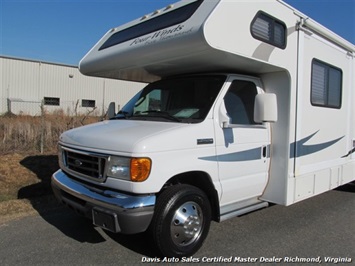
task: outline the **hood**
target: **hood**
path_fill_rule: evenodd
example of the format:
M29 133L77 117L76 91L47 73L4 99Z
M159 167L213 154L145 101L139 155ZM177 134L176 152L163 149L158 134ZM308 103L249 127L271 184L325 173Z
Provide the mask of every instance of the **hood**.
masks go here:
M186 149L196 145L196 139L191 134L197 133L196 128L196 124L186 124L162 122L123 120L110 120L89 125L67 131L60 136L60 144L85 150L90 150L103 153L110 152L113 154L120 154L125 153L129 154L136 153L146 153L170 150L175 149ZM191 130L185 130L189 128Z

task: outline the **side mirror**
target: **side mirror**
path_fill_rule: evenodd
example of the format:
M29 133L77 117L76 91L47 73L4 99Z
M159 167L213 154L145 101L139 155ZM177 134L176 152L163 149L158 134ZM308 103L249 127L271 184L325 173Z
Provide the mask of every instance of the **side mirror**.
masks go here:
M254 112L254 120L256 123L269 122L276 122L278 117L277 114L278 110L277 109L277 99L276 94L268 93L263 93L265 94L260 94L256 95L255 99Z
M109 119L113 118L116 114L115 111L116 113L115 108L115 102L110 102L107 112L108 119Z

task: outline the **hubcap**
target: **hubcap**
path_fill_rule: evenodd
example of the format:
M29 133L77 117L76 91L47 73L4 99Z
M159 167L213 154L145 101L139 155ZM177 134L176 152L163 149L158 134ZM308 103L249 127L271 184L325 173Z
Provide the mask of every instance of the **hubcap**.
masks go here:
M202 227L203 218L202 213L201 207L197 203L193 202L186 202L177 209L175 213L171 222L171 229L170 227L172 239L175 244L180 246L184 246L188 245L194 241L199 237Z

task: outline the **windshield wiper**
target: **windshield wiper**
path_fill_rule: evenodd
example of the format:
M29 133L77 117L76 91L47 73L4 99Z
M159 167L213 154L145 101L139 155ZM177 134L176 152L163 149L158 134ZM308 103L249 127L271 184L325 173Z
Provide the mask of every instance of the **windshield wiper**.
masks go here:
M113 117L109 120L121 119L122 118L127 119L129 116L128 117L129 113L130 112L123 111L121 110L116 114L117 115ZM122 116L117 116L120 115Z
M138 114L132 115L135 116L146 117L148 115L153 114L155 114L150 116L154 117L160 117L168 119L172 121L178 122L182 122L180 121L182 120L176 117L175 117L167 112L155 110L146 110L148 111L143 111Z

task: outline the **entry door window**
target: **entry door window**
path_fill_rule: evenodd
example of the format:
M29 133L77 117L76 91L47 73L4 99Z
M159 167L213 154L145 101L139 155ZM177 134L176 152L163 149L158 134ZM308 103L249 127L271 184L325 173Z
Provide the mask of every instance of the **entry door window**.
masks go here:
M254 115L254 107L255 97L257 93L257 89L255 84L253 82L241 80L236 80L232 82L232 83L227 93L224 98L224 101L227 112L231 120L230 123L233 124L251 125L256 124L253 119Z

